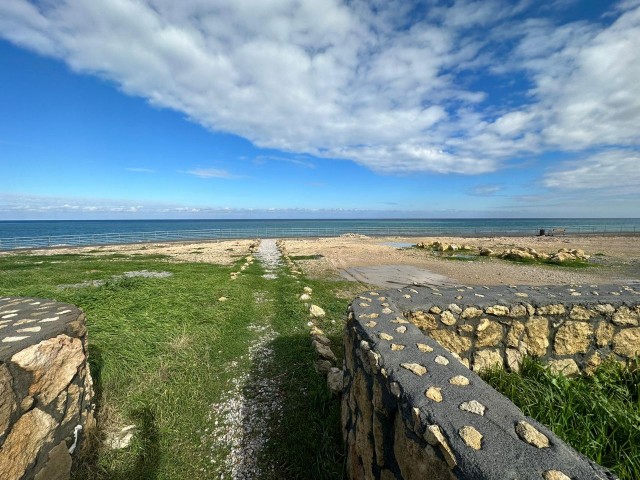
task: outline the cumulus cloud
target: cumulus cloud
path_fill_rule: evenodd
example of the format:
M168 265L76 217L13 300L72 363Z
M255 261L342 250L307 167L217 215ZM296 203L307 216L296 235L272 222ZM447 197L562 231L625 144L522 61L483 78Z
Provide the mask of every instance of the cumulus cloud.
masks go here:
M63 60L74 70L110 80L128 94L144 97L154 105L177 110L209 129L241 135L261 147L322 157L349 159L381 172L426 172L478 174L496 170L514 158L547 150L578 151L599 148L638 147L637 121L640 116L640 13L639 2L627 0L611 10L609 19L558 25L548 13L572 3L564 0L538 8L533 1L474 0L410 2L395 0L326 0L240 0L213 2L201 0L62 0L58 2L28 2L24 0L0 1L0 36L39 53ZM495 98L482 84L510 82L516 74L523 78L511 86L520 100Z

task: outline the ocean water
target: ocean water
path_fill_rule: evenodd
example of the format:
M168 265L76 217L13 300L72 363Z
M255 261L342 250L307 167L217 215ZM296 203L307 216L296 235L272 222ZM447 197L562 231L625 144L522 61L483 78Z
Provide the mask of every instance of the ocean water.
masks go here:
M0 249L25 248L39 246L104 244L197 239L278 237L331 236L349 233L372 235L460 235L464 236L481 235L537 235L541 229L565 228L567 234L606 233L640 233L640 219L539 219L379 219L327 220L323 219L293 220L104 220L88 221L0 221Z

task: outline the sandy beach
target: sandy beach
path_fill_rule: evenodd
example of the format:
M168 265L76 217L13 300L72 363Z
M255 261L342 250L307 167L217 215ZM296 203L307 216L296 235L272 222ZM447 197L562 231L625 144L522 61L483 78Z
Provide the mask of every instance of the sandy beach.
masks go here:
M385 275L395 278L394 282L419 283L431 284L514 285L626 283L640 280L640 237L631 235L608 236L512 237L472 238L448 237L368 237L348 234L339 237L323 238L292 238L284 240L285 249L306 275L318 278L346 278L366 284L394 286L383 281ZM34 254L49 255L76 253L106 256L121 253L170 256L171 261L186 262L202 262L228 265L247 253L254 239L203 242L165 243L45 249L30 251ZM457 261L437 256L428 250L408 247L419 242L429 243L434 241L491 249L497 251L518 247L534 248L538 251L551 254L563 248L581 249L590 256L589 267L581 269L542 265L524 264L497 258L479 257Z

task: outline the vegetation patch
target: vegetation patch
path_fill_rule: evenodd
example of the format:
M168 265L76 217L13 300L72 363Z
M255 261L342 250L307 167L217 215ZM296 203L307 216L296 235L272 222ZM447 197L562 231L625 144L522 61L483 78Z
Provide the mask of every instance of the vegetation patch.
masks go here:
M89 335L89 360L96 391L99 426L97 435L74 468L74 480L183 479L232 478L223 460L229 453L229 445L213 442L211 433L225 420L214 407L224 403L232 392L240 392L246 399L261 392L262 380L277 386L280 405L264 426L266 443L255 455L259 474L250 478L341 479L343 462L339 401L329 393L324 380L313 368L314 353L310 343L307 308L298 298L304 285L313 287L313 302L323 307L328 314L319 324L336 345L340 347L344 313L349 300L333 293L354 287L343 281L317 281L291 277L284 267L273 280L263 278L263 268L256 262L231 281L230 274L240 269L242 259L230 266L196 263L168 263L163 257L80 255L35 256L20 254L0 257L0 295L47 298L74 304L86 311ZM108 438L132 424L135 432L130 445L117 449L108 448ZM85 283L88 278L105 282L92 288L61 288L57 286ZM262 345L272 353L262 362L256 362L254 345ZM166 277L126 276L127 272L170 272ZM239 431L244 435L254 434L242 422ZM240 403L238 412L251 403Z
M317 254L313 255L309 255L291 256L289 258L294 261L299 260L318 260L324 258L323 255Z
M614 361L604 362L591 377L568 378L554 373L539 361L525 358L519 374L496 369L482 374L485 381L512 400L525 414L548 426L553 432L585 456L615 473L622 480L634 480L640 478L640 369L622 366Z

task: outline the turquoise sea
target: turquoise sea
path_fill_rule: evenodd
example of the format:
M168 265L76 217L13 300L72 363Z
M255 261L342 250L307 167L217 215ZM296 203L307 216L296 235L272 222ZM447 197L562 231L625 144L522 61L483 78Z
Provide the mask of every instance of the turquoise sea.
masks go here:
M608 233L640 233L640 218L562 219L527 218L523 219L378 219L328 220L324 219L292 220L127 220L65 221L0 221L0 249L24 248L40 246L69 245L82 245L201 239L233 238L331 236L352 233L371 235L406 235L410 236L451 235L471 236L476 235L535 235L540 233L540 229L564 228L567 234Z

